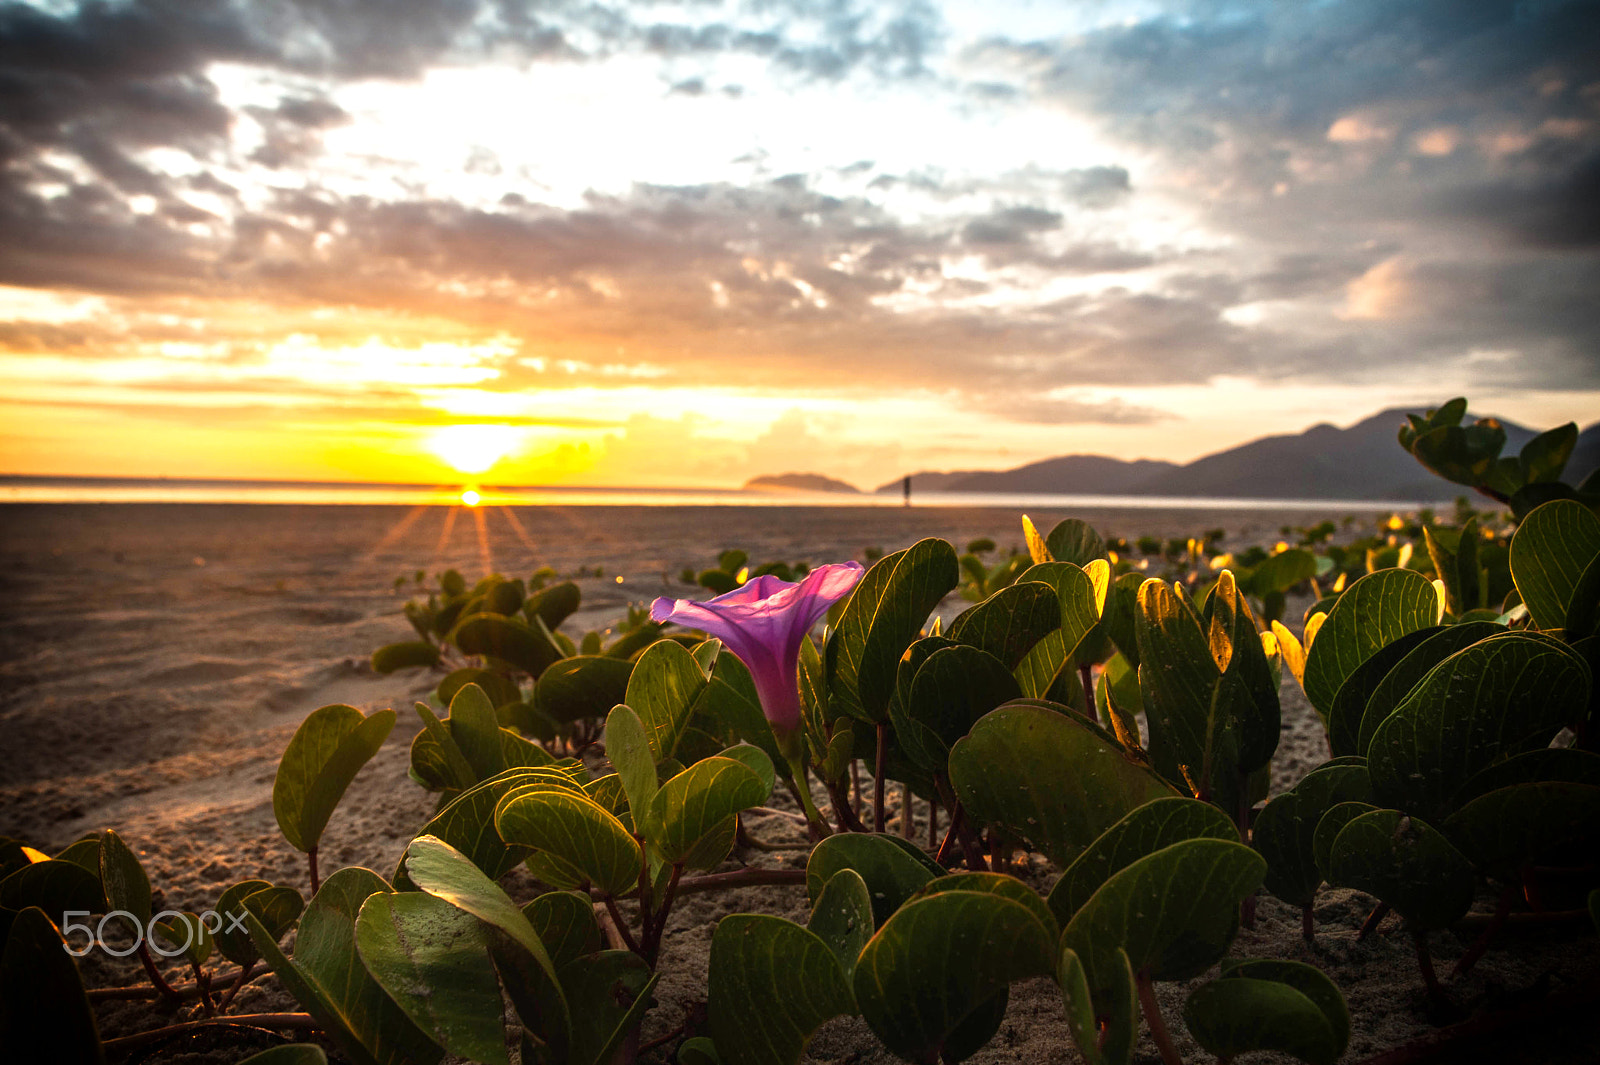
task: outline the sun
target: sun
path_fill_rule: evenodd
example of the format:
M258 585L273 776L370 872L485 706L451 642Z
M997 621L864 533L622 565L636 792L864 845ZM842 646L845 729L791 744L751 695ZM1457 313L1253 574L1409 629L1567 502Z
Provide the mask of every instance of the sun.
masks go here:
M479 492L469 488L462 492L460 498L462 504L468 507L474 507L478 505L481 500L481 496Z
M460 473L477 474L485 472L520 444L522 433L512 426L487 424L470 424L445 426L430 432L426 446L438 457Z

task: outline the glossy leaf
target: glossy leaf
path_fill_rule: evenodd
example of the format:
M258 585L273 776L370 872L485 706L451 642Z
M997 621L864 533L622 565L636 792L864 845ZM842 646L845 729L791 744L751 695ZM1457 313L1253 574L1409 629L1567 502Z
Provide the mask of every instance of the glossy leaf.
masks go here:
M1103 540L1093 528L1079 519L1069 518L1061 521L1054 527L1046 538L1046 544L1054 561L1071 563L1080 567L1087 567L1091 561L1105 558L1105 545Z
M60 915L68 910L79 910L94 913L106 912L107 906L99 875L90 872L75 862L54 859L23 866L0 881L0 907L18 911L35 906L50 914Z
M466 655L481 655L504 662L536 678L564 655L542 622L536 617L532 623L526 623L519 619L488 612L469 614L456 622L448 638Z
M494 815L499 802L513 790L534 782L553 782L560 777L571 781L558 768L518 767L496 776L463 792L445 806L418 831L417 836L431 836L444 842L462 853L491 879L497 879L528 857L528 848L507 845L494 826ZM406 891L411 885L403 854L394 877L395 888Z
M694 706L695 717L706 716L721 726L719 735L757 747L764 752L773 765L787 766L774 734L761 707L760 698L748 669L734 654L718 654L707 686ZM809 639L803 641L802 658L809 654L814 660L817 654L815 644ZM802 670L800 684L805 684L806 678Z
M1048 904L1056 919L1064 926L1109 878L1135 861L1175 843L1197 838L1237 840L1239 831L1229 818L1212 804L1185 797L1171 796L1152 800L1131 811L1095 839L1064 871L1050 891Z
M520 606L530 623L536 616L552 631L558 628L565 619L575 612L581 604L581 592L578 586L570 581L565 581L531 593Z
M618 1050L629 1032L635 1028L653 1002L651 995L658 978L643 959L627 950L607 950L573 959L560 970L559 975L570 1001L584 1004L585 1008L574 1012L570 1058L575 1065L607 1065L616 1060Z
M755 770L732 758L715 756L697 762L662 785L650 803L650 823L660 829L659 835L649 837L662 859L670 864L685 861L698 842L726 819L766 800L771 786Z
M1384 569L1360 578L1343 592L1316 633L1306 657L1303 686L1308 699L1325 720L1340 686L1359 666L1380 649L1411 632L1437 625L1442 607L1435 587L1424 575L1408 569Z
M1031 907L999 894L958 889L911 900L894 913L863 950L852 979L857 1005L868 1026L891 1051L912 1061L929 1060L936 1052L952 1062L961 1058L948 1043L962 1022L1017 980L1053 973L1056 959L1054 938ZM963 1043L982 1043L969 1033Z
M694 705L709 682L700 664L689 651L676 641L662 640L649 646L636 662L627 686L625 702L638 716L645 729L651 753L657 763L674 756L690 722Z
M378 750L392 729L397 716L392 709L381 709L366 717L354 707L335 703L312 712L298 728L279 763L273 789L273 810L280 829L290 845L303 852L316 847L333 811L357 773Z
M301 918L292 960L285 956L257 913L254 895L245 900L245 921L254 946L284 986L317 1021L344 1054L359 1065L429 1065L441 1059L442 1051L419 1029L369 974L358 955L354 928L361 905L373 892L387 892L389 885L369 870L348 866L327 878Z
M1355 753L1364 757L1370 748L1371 738L1379 726L1435 666L1457 652L1487 637L1507 631L1504 625L1483 621L1468 621L1439 629L1431 634L1386 672L1373 689L1362 712Z
M838 704L835 709L870 722L886 721L900 656L920 633L931 612L959 582L959 566L954 548L946 541L930 538L882 558L868 570L847 600L836 629L828 643L824 663L830 702Z
M559 722L569 722L590 718L603 718L613 706L625 701L634 663L626 659L601 655L586 654L564 659L551 665L540 675L534 691L534 707Z
M1452 811L1452 797L1474 774L1510 754L1546 746L1561 727L1577 720L1588 704L1590 680L1588 666L1563 643L1537 633L1507 632L1474 644L1436 666L1376 730L1369 751L1369 768L1377 802L1440 821Z
M390 674L400 669L416 667L435 667L439 664L440 650L434 644L419 640L394 643L380 647L373 652L370 660L373 671L380 674Z
M934 877L945 875L944 871L913 844L894 836L875 834L841 833L825 838L813 848L808 859L806 883L808 898L815 904L826 886L841 870L852 869L862 877L871 894L874 927L879 927L897 908Z
M1575 849L1591 855L1600 839L1600 786L1558 781L1521 783L1492 790L1469 801L1442 823L1441 830L1476 867L1510 877L1537 860Z
M1263 886L1275 896L1295 906L1311 902L1324 877L1316 858L1314 840L1318 825L1329 810L1343 802L1370 802L1371 784L1366 767L1356 765L1319 766L1288 791L1272 799L1255 819L1250 843L1269 863Z
M522 908L522 912L558 970L578 957L602 950L604 942L592 901L588 896L568 891L552 891L538 896Z
M275 886L263 880L247 880L235 884L224 890L215 909L225 918L215 937L217 947L224 956L241 966L249 965L261 957L250 934L241 924L247 911L246 900L252 900L247 912L254 913L264 932L276 943L292 928L304 910L305 902L297 890L286 886Z
M1175 794L1174 789L1145 767L1130 759L1114 739L1080 718L1033 704L1015 703L1000 708L981 719L951 750L949 765L952 787L969 814L980 821L1001 825L1058 864L1066 866L1097 837L1133 809L1153 799ZM994 772L995 766L1006 766L1005 773Z
M728 1065L796 1065L815 1030L829 1018L856 1011L851 989L832 950L817 935L787 920L766 915L734 914L720 920L712 937L708 981L709 1026L718 1053Z
M1587 507L1573 500L1555 500L1534 508L1520 523L1510 545L1510 567L1517 591L1539 629L1558 629L1565 625L1568 605L1586 569L1600 554L1600 517Z
M472 667L454 670L441 680L435 691L442 705L449 706L462 688L469 684L476 684L488 696L492 705L497 709L521 700L522 696L521 689L503 674L494 671Z
M1068 562L1048 562L1030 567L1018 579L1020 583L1043 583L1055 589L1058 612L1055 626L1029 648L1014 670L1024 696L1031 698L1044 698L1062 670L1073 668L1077 649L1096 628L1105 600L1106 590L1104 586L1097 588L1083 569Z
M649 737L637 714L625 704L618 704L607 717L605 731L606 752L615 770L631 811L649 812L658 787L658 777L654 754L650 746ZM641 824L637 812L634 817L636 830L649 838L657 832L649 823Z
M833 953L848 984L861 951L877 926L873 913L871 894L863 877L855 869L843 868L828 879L814 905L808 923L809 930L824 942Z
M1125 951L1120 948L1108 953L1101 998L1098 1002L1091 996L1086 969L1076 951L1064 946L1060 952L1056 975L1061 991L1074 1044L1087 1065L1126 1065L1131 1061L1137 1034L1139 1008L1134 974ZM1100 1031L1105 1033L1102 1043Z
M1360 731L1366 707L1373 693L1387 675L1414 649L1431 637L1445 631L1444 627L1434 626L1411 632L1376 651L1349 674L1339 688L1326 714L1327 730L1330 748L1335 756L1359 755L1363 753L1359 743Z
M101 868L100 882L105 894L108 911L120 910L131 914L133 927L129 929L130 935L137 936L150 921L152 896L150 882L138 858L114 830L108 829L102 833L100 850Z
M1016 669L1031 649L1049 634L1059 631L1062 621L1057 590L1053 585L1031 580L1018 582L1000 590L958 616L949 628L948 639L983 650L1002 662L1007 670Z
M411 842L405 862L409 876L419 888L469 913L503 933L506 947L494 951L496 963L503 971L511 967L522 979L507 979L523 1023L537 1031L558 1062L566 1055L572 1023L570 1011L552 960L530 922L503 891L463 854L438 839L422 835Z
M894 717L897 731L912 759L931 772L944 773L950 745L968 733L974 722L995 708L1022 695L1019 687L1009 668L992 654L973 646L958 644L935 650L917 669L901 714Z
M1328 860L1328 883L1362 890L1388 904L1416 930L1423 931L1447 927L1466 913L1473 899L1474 877L1466 858L1439 832L1420 819L1389 808L1364 813L1344 826L1335 838Z
M590 799L562 791L541 790L512 795L500 804L495 817L496 829L507 842L549 853L574 868L601 889L615 896L627 893L636 884L642 860L639 845L618 819Z
M1261 857L1237 842L1214 839L1193 839L1174 844L1141 858L1112 875L1076 913L1062 932L1061 946L1074 950L1084 962L1092 995L1097 1002L1114 997L1125 974L1114 954L1118 947L1125 951L1133 971L1149 970L1154 980L1183 980L1201 974L1224 955L1237 929L1239 903L1260 886L1267 865Z
M1101 614L1100 627L1130 664L1136 668L1139 664L1136 628L1139 589L1146 579L1143 573L1136 571L1117 576L1108 587Z
M95 1018L76 967L56 926L42 909L29 904L14 916L0 956L0 1044L11 1053L28 1054L35 1060L68 1065L103 1065L105 1060Z
M1541 433L1523 446L1517 459L1522 481L1530 484L1558 481L1579 438L1578 426L1573 421Z
M1469 486L1484 483L1507 440L1505 429L1492 419L1481 419L1474 426L1443 425L1416 436L1409 449L1426 467L1447 480Z
M1347 800L1331 805L1318 821L1312 835L1312 854L1321 880L1329 880L1333 848L1339 834L1345 826L1359 817L1381 809L1370 802L1358 800Z
M361 906L356 923L356 941L362 963L373 979L421 1030L450 1054L491 1065L509 1062L505 1047L500 986L477 919L434 895L419 892L395 893L375 892Z
M957 871L930 881L914 895L913 899L927 898L944 892L961 891L995 895L1008 899L1027 908L1046 931L1052 943L1059 937L1060 926L1046 901L1031 887L1014 876L995 872L969 872Z
M1333 1065L1344 1051L1324 1013L1307 995L1289 984L1269 979L1234 977L1209 982L1194 990L1186 1001L1183 1013L1189 1032L1202 1047L1226 1061L1242 1053L1264 1050L1279 1051L1311 1065Z

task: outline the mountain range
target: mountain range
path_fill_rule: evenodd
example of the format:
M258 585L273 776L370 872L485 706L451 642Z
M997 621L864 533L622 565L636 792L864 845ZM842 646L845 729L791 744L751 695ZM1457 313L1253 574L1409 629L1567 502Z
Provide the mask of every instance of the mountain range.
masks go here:
M1420 409L1386 409L1344 429L1323 422L1300 433L1269 436L1183 464L1144 459L1128 461L1101 455L1072 455L1048 459L1007 470L923 471L911 475L913 496L920 492L1032 493L1234 498L1447 501L1469 490L1434 476L1399 446L1396 436L1408 413L1422 413ZM1575 485L1600 464L1600 425L1600 421L1582 430L1563 479ZM1538 431L1502 420L1508 439L1501 455L1515 455ZM903 482L900 478L875 488L876 493L900 493Z

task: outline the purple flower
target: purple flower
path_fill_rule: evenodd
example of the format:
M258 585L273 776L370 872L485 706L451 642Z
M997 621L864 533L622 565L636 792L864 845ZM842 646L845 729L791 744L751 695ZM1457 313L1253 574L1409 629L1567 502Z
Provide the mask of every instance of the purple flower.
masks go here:
M863 565L854 561L817 567L796 585L768 574L756 577L738 589L704 602L680 599L657 598L649 614L656 622L674 622L704 631L720 639L749 669L767 719L780 738L796 730L801 720L797 668L800 644L829 607L849 594L865 571Z

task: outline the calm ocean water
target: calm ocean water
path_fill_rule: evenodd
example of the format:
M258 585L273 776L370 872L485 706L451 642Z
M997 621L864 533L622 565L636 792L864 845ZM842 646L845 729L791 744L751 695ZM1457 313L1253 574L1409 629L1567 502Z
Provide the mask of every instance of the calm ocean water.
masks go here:
M463 486L233 480L144 479L0 476L0 503L194 503L332 505L450 505L462 502ZM899 493L763 492L713 489L476 486L480 504L526 506L712 506L761 507L766 506L899 507L904 504ZM1054 509L1078 507L1175 510L1227 508L1231 510L1393 510L1421 504L1390 500L1289 499L1045 494L951 493L921 492L913 496L913 505L924 507L977 507Z

